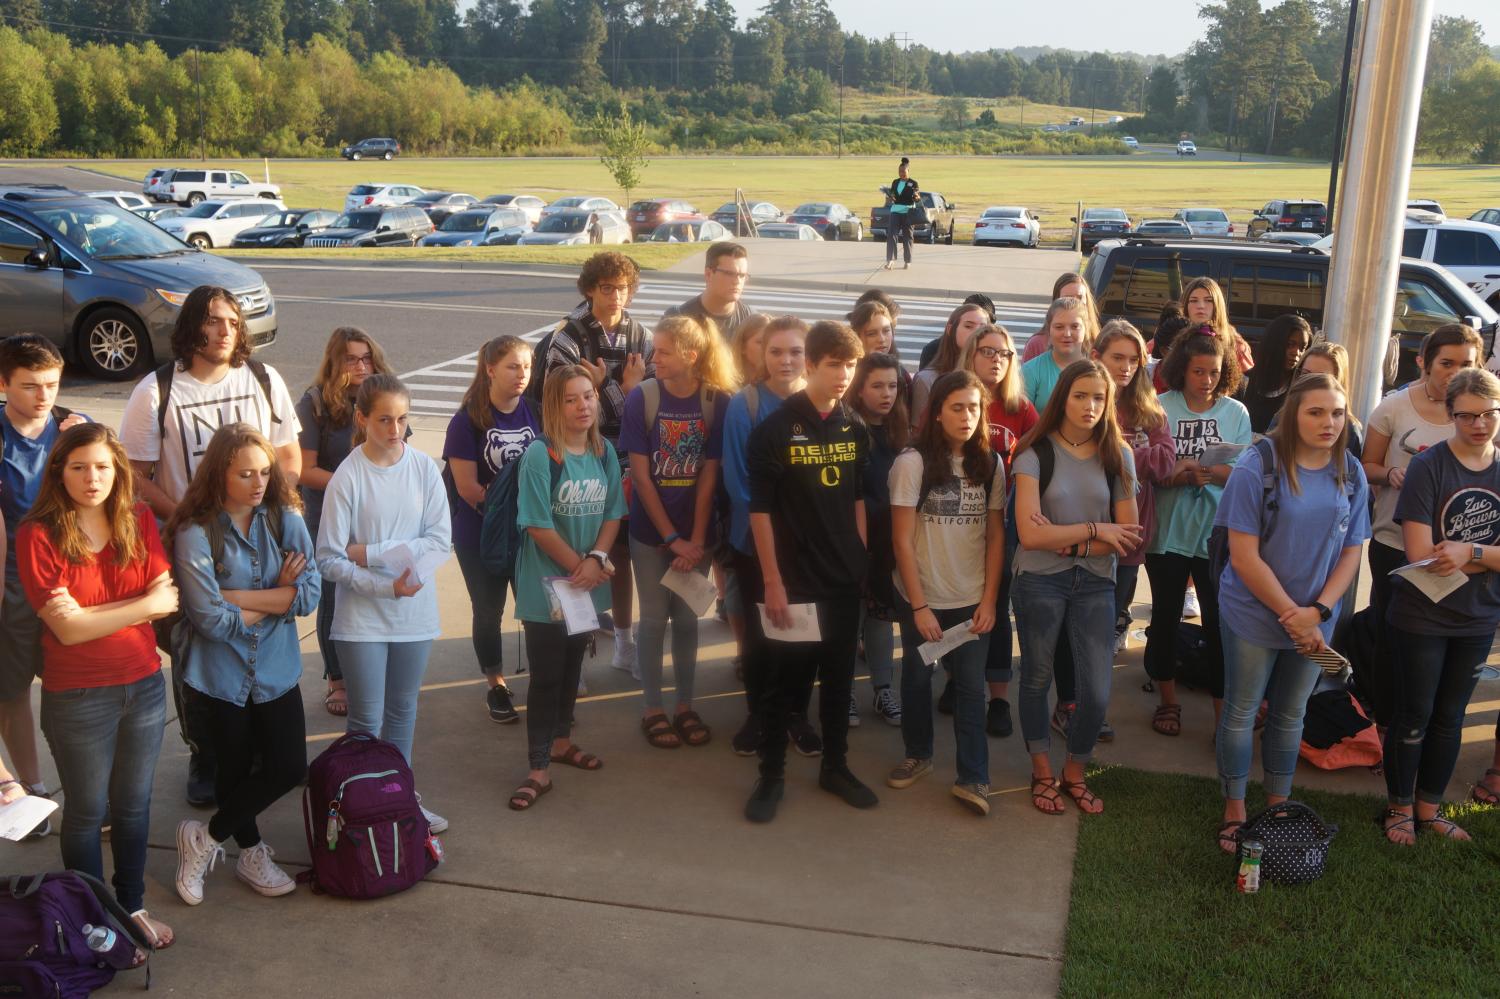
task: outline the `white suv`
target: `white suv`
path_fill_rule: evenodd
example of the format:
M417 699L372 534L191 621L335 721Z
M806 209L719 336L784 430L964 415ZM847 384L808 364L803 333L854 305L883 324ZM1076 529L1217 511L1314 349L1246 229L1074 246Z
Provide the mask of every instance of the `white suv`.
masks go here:
M1181 140L1177 143L1176 152L1179 157L1184 156L1197 156L1197 148L1194 142L1190 140Z
M1422 221L1420 215L1413 213L1406 219L1402 255L1431 261L1447 269L1466 284L1493 308L1500 308L1500 228L1482 222L1446 219L1433 222Z
M177 169L157 198L175 203L195 206L207 199L246 198L280 199L282 190L276 185L253 182L242 172L227 170Z
M228 246L241 231L254 227L268 216L284 212L286 207L279 201L257 198L220 201L203 201L185 214L161 221L160 228L201 250Z
M423 188L408 184L359 184L351 189L344 202L344 211L348 212L363 208L372 208L385 207L408 203L426 193Z

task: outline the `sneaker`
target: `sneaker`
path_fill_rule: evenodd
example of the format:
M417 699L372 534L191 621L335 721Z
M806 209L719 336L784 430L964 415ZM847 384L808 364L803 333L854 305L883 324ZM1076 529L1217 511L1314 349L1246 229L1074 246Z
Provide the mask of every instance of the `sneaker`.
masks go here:
M849 701L848 718L848 726L851 728L859 727L861 720L858 712L857 703L855 695L851 692Z
M988 816L990 809L988 798L989 787L985 784L979 783L959 783L952 786L951 793L956 798L966 807L977 814L983 816Z
M1115 741L1116 733L1106 720L1100 722L1101 723L1097 739L1100 742L1108 743Z
M732 749L737 755L747 757L755 756L760 742L762 729L757 716L750 714L741 728L733 737L731 743Z
M430 834L437 835L443 833L450 827L447 819L429 810L421 804L421 797L418 793L417 799L421 812L428 823Z
M186 799L191 806L202 808L210 808L216 805L214 784L215 770L212 760L204 757L201 753L194 752L190 755L189 770L186 788Z
M956 693L951 677L947 681L943 690L939 696L936 706L938 713L951 716L955 713Z
M888 786L898 789L907 788L933 770L931 760L907 758L888 774L887 781Z
M29 842L40 840L51 834L52 828L50 816L42 819L40 823L29 832L22 837L22 841ZM44 784L33 785L22 785L29 796L52 799L52 793L47 790Z
M993 698L989 700L986 715L986 730L989 735L1002 738L1010 736L1014 732L1009 703L1005 698Z
M857 779L847 766L833 767L824 766L820 769L819 787L839 797L853 807L865 810L878 804L878 798L873 791Z
M1058 702L1051 717L1051 727L1063 737L1067 737L1072 718L1076 708L1076 703Z
M263 842L247 850L242 851L236 865L235 876L260 894L269 897L276 897L293 892L296 887L295 880L273 862L274 850Z
M893 690L888 686L877 688L875 693L874 708L877 716L894 726L900 726L902 718L902 709Z
M751 796L745 805L744 814L747 820L757 823L765 823L774 819L780 801L784 793L784 778L761 777L757 782Z
M1122 629L1117 627L1113 644L1113 654L1117 656L1121 654L1126 648L1128 640L1127 629Z
M618 628L614 633L614 651L611 662L611 668L629 673L633 679L640 680L636 644L634 640L635 629L633 625L630 630L622 635Z
M1182 617L1185 619L1200 618L1201 614L1201 609L1196 589L1190 588L1185 593L1183 605Z
M178 894L186 904L195 906L203 902L203 886L205 877L224 856L223 848L212 840L206 824L196 820L186 819L180 822L177 830L178 864L175 884Z
M489 715L493 721L503 724L515 723L519 721L519 712L514 708L512 693L506 685L502 684L488 689L486 696Z
M793 715L788 725L788 736L795 751L804 756L809 757L821 756L823 749L823 743L821 737L804 716L798 715Z
M577 695L580 697L588 696L589 691L588 688L586 678L581 672L577 688Z

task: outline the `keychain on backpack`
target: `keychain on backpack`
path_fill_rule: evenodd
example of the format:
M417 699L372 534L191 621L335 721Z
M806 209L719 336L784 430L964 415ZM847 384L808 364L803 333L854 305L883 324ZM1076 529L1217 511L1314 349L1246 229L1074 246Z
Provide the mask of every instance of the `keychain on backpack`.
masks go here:
M339 809L339 803L335 801L330 804L327 814L326 835L327 848L331 851L336 849L339 831L343 824Z

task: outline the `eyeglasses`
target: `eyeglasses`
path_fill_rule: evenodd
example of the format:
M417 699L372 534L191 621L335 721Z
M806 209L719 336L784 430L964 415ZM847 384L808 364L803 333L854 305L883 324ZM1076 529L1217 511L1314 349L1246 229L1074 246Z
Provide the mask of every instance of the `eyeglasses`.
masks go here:
M744 281L748 280L748 273L742 273L737 271L727 270L720 268L715 268L713 271L714 274L724 275L737 281Z
M631 290L629 285L613 284L604 284L602 283L596 286L596 290L601 293L607 295L628 295Z
M1015 352L1012 350L985 346L977 348L975 353L987 359L1003 358L1009 360L1015 356Z
M1471 427L1482 420L1486 425L1493 424L1500 419L1500 409L1491 409L1479 413L1465 412L1454 412L1453 417L1456 424L1462 427Z
M371 354L363 355L346 355L344 358L344 364L348 367L368 367L373 368L373 358Z

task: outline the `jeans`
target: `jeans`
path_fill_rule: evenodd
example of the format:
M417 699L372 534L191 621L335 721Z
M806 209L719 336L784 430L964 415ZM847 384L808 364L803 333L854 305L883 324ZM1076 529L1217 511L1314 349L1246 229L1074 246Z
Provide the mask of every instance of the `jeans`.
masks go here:
M843 768L847 761L848 709L859 630L859 595L853 594L817 601L816 609L821 639L817 642L765 642L769 648L764 664L765 673L758 712L761 720L760 772L763 777L783 777L787 744L788 709L816 679L820 684L819 707L824 747L822 761L824 769Z
M1439 804L1455 767L1460 748L1463 719L1481 669L1490 652L1494 635L1444 637L1414 634L1390 625L1387 630L1395 642L1399 666L1394 672L1393 719L1385 735L1384 764L1388 794L1392 803L1408 805L1416 798L1428 804Z
M950 672L956 693L954 720L958 783L989 785L988 742L985 729L987 694L984 684L984 670L991 636L986 634L955 649L942 658L941 663ZM933 755L934 732L931 679L933 667L922 660L917 647L925 642L916 627L914 617L908 612L901 621L902 659L902 734L907 758L930 760ZM943 630L973 618L977 605L955 609L931 609Z
M860 631L866 665L870 673L872 687L877 689L891 686L894 676L894 634L892 622L881 620L869 614L862 600L860 612Z
M1398 659L1400 645L1386 621L1392 590L1389 572L1407 563L1404 550L1388 546L1372 539L1366 551L1371 574L1369 606L1375 618L1378 640L1375 655L1355 665L1354 678L1360 691L1369 702L1372 718L1378 726L1389 729L1393 719L1396 676L1402 669Z
M675 559L669 549L630 538L629 542L638 596L638 616L637 655L645 707L653 712L663 707L662 687L664 642L669 617L677 706L690 707L693 699L698 643L698 616L683 598L665 587L660 581ZM707 554L694 570L706 575L709 565Z
M471 603L471 640L481 673L487 676L502 674L502 621L510 579L490 573L484 566L482 556L478 549L455 546L455 553Z
M300 688L295 686L270 702L238 705L211 697L208 708L213 720L212 736L217 762L215 783L217 810L209 823L209 834L215 842L223 842L232 836L241 849L250 849L262 841L255 819L266 809L302 783L306 773L306 729Z
M1298 757L1307 702L1318 681L1321 668L1294 649L1266 649L1235 635L1229 625L1221 623L1225 668L1225 685L1223 709L1217 735L1217 765L1223 796L1229 800L1244 801L1253 750L1255 719L1263 699L1270 703L1261 741L1264 791L1270 796L1289 796Z
M1207 559L1162 553L1146 555L1145 566L1151 585L1152 609L1145 653L1145 664L1148 675L1155 681L1175 681L1177 634L1189 577L1195 584L1200 607L1203 638L1207 644L1205 655L1211 671L1208 679L1211 696L1216 699L1224 698L1224 654L1218 616L1217 595L1217 580L1212 577Z
M886 262L895 262L897 255L898 240L903 250L905 263L909 264L912 260L912 234L910 220L910 211L897 213L893 206L888 215L886 230Z
M144 882L152 786L166 718L166 684L159 670L132 684L42 692L40 725L58 770L64 794L60 838L63 867L80 870L103 880L101 830L107 810L111 817L111 849L114 862L113 884L118 901L130 913L144 908Z
M733 557L734 568L745 610L742 666L748 710L752 716L758 713L762 694L768 673L767 660L774 653L764 634L757 604L764 602L764 584L757 558L735 550ZM802 689L788 690L783 694L788 700L783 710L789 715L796 714L806 717L810 709L813 677L804 677L805 684Z
M550 764L550 746L555 739L567 739L570 734L582 665L590 640L590 634L568 635L563 623L522 621L531 678L527 698L527 745L529 768L535 770L547 770Z
M985 664L985 681L991 683L1008 683L1013 677L1013 636L1011 616L1011 593L1014 577L1013 566L1018 544L1017 530L1014 522L1013 503L1008 501L1005 522L1006 531L1002 575L995 608L995 627L991 633Z
M331 639L330 634L334 616L337 585L332 579L323 578L320 599L316 614L316 621L315 625L317 642L324 664L324 678L333 681L343 681L343 676L335 643Z
M408 642L356 642L339 640L335 642L344 671L348 695L348 714L346 731L370 733L397 746L410 764L416 720L418 698L432 644L431 640Z
M1066 631L1076 666L1078 685L1078 706L1068 730L1067 747L1070 760L1086 762L1090 758L1104 718L1111 687L1114 602L1114 582L1077 566L1054 574L1023 573L1015 580L1013 591L1021 648L1021 688L1018 713L1029 754L1044 754L1050 751L1048 692L1053 680L1054 659L1060 636Z

